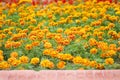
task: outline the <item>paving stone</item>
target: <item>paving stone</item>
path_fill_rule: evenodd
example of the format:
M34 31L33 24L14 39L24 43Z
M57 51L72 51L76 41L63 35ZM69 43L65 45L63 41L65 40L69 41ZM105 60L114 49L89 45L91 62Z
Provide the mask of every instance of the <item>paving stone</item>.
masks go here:
M104 80L103 74L102 70L95 70L94 73L94 77L95 75L94 79L97 80Z
M15 70L7 71L1 70L0 73L0 80L120 80L120 70L43 70L39 71L27 70Z
M0 71L0 80L8 80L9 75L8 71Z

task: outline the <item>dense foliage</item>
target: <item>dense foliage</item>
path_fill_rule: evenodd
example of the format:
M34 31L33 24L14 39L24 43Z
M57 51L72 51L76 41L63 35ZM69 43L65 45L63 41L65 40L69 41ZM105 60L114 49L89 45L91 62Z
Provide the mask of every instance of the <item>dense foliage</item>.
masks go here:
M51 69L70 69L74 70L79 69L120 69L120 3L116 4L115 3L103 2L98 3L94 2L89 2L89 1L84 3L80 2L75 3L71 5L67 2L63 4L60 0L58 3L52 3L46 6L38 5L25 4L17 5L15 4L2 6L0 3L0 60L0 69L32 69L36 70Z

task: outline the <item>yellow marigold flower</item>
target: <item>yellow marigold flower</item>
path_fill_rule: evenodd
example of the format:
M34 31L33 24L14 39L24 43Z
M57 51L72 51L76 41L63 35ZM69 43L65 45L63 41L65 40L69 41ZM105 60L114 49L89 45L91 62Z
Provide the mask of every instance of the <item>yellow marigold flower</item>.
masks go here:
M58 45L56 50L59 52L63 51L64 47L64 46L59 45L59 47Z
M51 33L49 31L46 35L47 38L49 39L53 38L54 35Z
M17 52L13 52L10 54L10 58L11 57L17 58L18 57L18 53Z
M32 46L39 46L40 44L40 42L38 41L34 41L33 43L32 41Z
M119 48L118 46L117 51L120 52L120 47Z
M58 33L62 33L63 31L63 29L62 28L58 28L57 31Z
M3 51L1 49L0 51L0 55L3 55Z
M41 67L48 68L54 68L54 63L47 59L43 60L42 60L40 64Z
M112 65L114 63L114 59L112 58L107 58L106 60L105 58L105 63L108 64Z
M113 56L116 55L116 51L112 50L110 50L107 52L111 58Z
M109 50L113 50L116 51L117 49L116 44L110 44L109 46Z
M60 61L59 63L58 61L57 68L62 69L65 67L66 62L62 61Z
M2 33L0 36L0 39L4 39L6 36L7 35Z
M92 54L96 54L97 53L97 49L96 48L92 48L91 50L90 48L90 53Z
M8 61L7 59L8 63L12 64L11 63L15 60L17 59L14 57L10 57L9 59L8 57Z
M93 38L89 39L89 44L90 46L94 46L97 45L97 41Z
M50 54L52 50L50 49L45 49L43 52L44 55L50 55Z
M57 57L58 52L54 50L53 49L50 53L50 56L53 57Z
M110 28L116 27L115 26L115 24L113 23L111 23L107 26Z
M15 67L19 65L20 65L21 61L19 60L15 60L10 64Z
M63 56L63 60L72 60L73 58L74 57L70 54L64 54Z
M20 59L21 62L24 63L28 63L29 62L29 58L26 56L21 56Z
M82 20L84 22L85 22L89 19L87 17L83 17Z
M99 62L96 66L96 68L102 70L100 69L104 69L104 65L103 64L99 64Z
M34 65L38 64L40 60L38 59L40 58L35 57L31 59L30 63Z
M97 43L97 47L101 49L103 52L107 50L108 50L108 43L106 43L102 41L101 41Z
M4 56L0 55L0 62L4 60Z
M13 42L12 46L15 48L17 48L21 46L21 42Z
M10 64L5 61L4 61L0 63L0 69L9 69L10 68Z
M44 45L45 48L52 48L52 44L48 42L47 41Z
M27 44L25 47L26 50L31 50L33 48L32 44Z
M33 41L37 39L37 36L33 36L35 35L29 37L29 39Z
M90 62L90 60L86 59L82 59L82 64L86 66L89 66Z
M66 39L63 40L63 45L69 45L70 44L70 40Z
M72 60L74 64L81 64L82 62L82 58L78 56L74 58L72 59L74 60Z
M90 64L91 67L95 68L97 64L97 62L95 61L91 61Z
M8 33L8 35L12 36L10 35L14 34L10 31Z
M80 20L77 20L74 22L79 23L80 23Z

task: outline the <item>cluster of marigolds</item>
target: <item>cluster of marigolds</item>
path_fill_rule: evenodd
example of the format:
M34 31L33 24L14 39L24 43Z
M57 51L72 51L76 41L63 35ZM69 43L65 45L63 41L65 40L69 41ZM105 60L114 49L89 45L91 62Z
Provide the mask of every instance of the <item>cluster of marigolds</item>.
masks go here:
M0 69L29 69L29 67L26 68L27 65L32 66L32 68L47 69L69 69L69 67L75 67L75 69L82 69L80 68L87 69L104 69L108 67L106 66L117 64L117 62L120 58L120 31L119 27L120 23L120 3L116 4L115 3L103 2L97 3L93 0L95 2L89 2L89 1L84 3L80 2L82 0L77 0L80 4L76 3L72 5L71 5L67 2L63 4L60 0L56 3L52 3L46 6L37 5L23 4L19 5L15 4L9 5L7 4L3 6L0 3L0 59Z

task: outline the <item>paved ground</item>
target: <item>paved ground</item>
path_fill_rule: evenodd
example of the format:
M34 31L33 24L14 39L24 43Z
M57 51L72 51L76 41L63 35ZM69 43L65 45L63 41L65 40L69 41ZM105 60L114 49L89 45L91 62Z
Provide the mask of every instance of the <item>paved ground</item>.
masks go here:
M12 71L0 71L0 80L120 80L120 70L68 70L70 71L66 70L44 70L36 72L37 71L19 70L21 71L14 70Z

